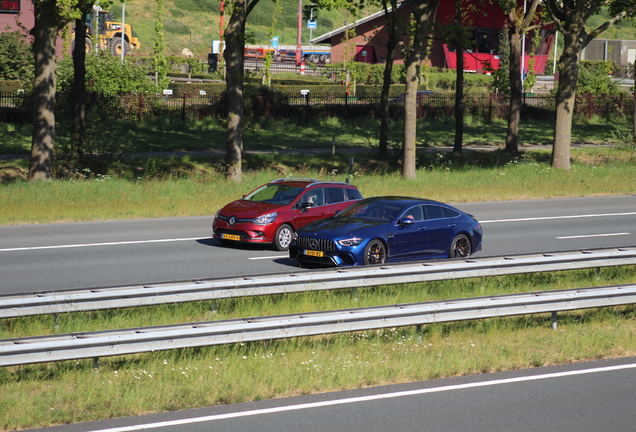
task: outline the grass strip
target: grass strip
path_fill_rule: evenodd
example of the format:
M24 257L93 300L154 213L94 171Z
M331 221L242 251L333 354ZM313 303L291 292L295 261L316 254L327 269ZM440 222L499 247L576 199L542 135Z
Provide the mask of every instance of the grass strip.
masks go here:
M276 178L291 176L350 182L358 186L364 196L398 195L423 197L451 203L565 197L634 194L636 190L636 173L634 152L626 148L572 149L573 163L569 171L551 169L549 163L550 154L547 150L527 152L514 159L500 151L468 152L461 158L447 153L424 153L420 155L417 179L406 179L389 163L370 153L355 156L353 169L349 170L350 156L283 155L273 154L249 158L244 169L243 181L239 183L226 181L215 160L187 157L179 158L132 160L124 169L122 161L120 168L127 173L146 173L137 177L95 174L88 168L66 179L45 183L16 181L0 184L0 201L2 205L0 225L210 215L227 203L241 197L254 188Z
M427 325L421 333L412 327L187 349L104 358L97 365L91 360L72 361L13 367L0 369L0 380L5 390L0 398L0 428L11 430L273 398L462 375L533 367L636 354L636 306L625 306L559 313L557 332L552 330L550 314ZM7 337L152 325L390 304L624 283L636 281L636 266L623 267L509 276L358 289L318 292L224 300L216 303L204 302L110 311L102 311L4 320L0 325L0 337Z

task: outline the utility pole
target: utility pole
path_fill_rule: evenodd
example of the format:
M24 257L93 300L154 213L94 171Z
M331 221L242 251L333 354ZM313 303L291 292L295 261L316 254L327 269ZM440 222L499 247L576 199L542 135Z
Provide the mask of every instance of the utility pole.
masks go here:
M302 22L302 0L299 0L298 5L298 23L297 34L296 57L296 66L299 67L301 62L301 44Z
M124 58L126 49L125 34L125 2L122 2L122 18L121 39L121 43L122 47L121 56L121 63L124 64Z
M224 0L220 0L220 35L219 50L217 66L217 70L221 70L224 76L223 62L224 58L224 13Z

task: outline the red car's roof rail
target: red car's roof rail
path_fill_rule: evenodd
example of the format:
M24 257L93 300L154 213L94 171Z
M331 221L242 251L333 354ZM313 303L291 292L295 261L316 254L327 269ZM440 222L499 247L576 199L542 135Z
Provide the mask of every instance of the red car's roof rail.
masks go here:
M285 181L307 181L312 182L305 187L313 186L320 184L340 185L344 185L353 186L349 183L345 182L327 181L323 181L311 178L293 178L290 177L286 178L282 178L271 181L270 183L273 183Z
M269 183L272 183L286 181L301 181L320 182L316 179L310 178L295 178L289 177L287 178L281 178L274 180Z

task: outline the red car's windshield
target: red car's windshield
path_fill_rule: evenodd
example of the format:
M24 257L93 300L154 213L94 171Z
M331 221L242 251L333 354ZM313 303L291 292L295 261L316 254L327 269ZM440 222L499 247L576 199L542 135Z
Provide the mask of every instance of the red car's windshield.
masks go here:
M243 200L255 202L263 202L281 205L289 205L305 188L300 187L278 184L267 184L247 195Z

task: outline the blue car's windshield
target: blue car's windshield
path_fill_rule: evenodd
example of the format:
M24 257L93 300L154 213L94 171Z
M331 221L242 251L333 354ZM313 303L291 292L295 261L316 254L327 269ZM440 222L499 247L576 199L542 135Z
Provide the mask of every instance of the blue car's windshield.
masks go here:
M267 184L256 190L245 197L243 200L255 202L263 202L281 205L287 205L291 203L304 189L300 187L289 186L287 185Z
M391 202L368 202L362 201L349 207L339 214L338 217L351 217L365 220L376 221L392 221L400 212L404 206L394 204Z

